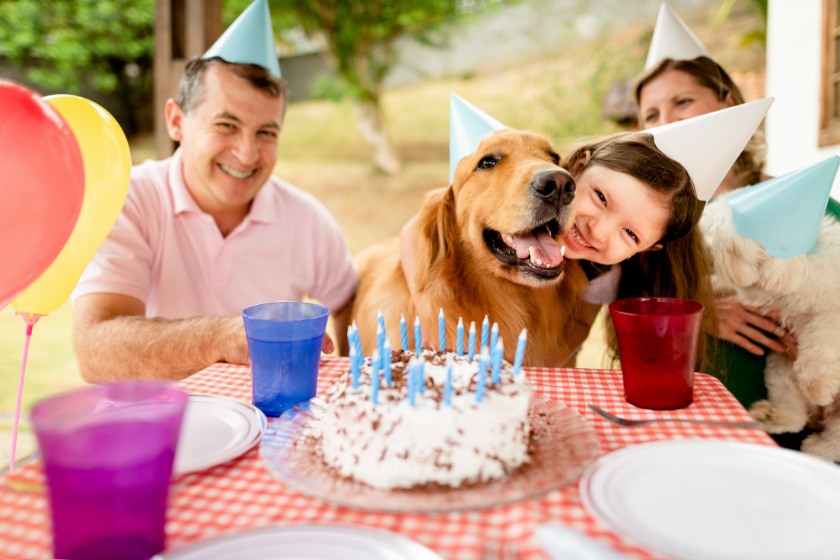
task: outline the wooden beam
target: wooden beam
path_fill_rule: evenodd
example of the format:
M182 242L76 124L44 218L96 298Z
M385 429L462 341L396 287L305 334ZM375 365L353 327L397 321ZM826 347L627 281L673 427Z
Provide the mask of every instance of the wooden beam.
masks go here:
M171 0L155 0L155 48L153 72L154 84L154 107L155 139L158 158L162 159L170 156L174 149L172 140L168 136L165 123L165 104L170 95L170 84L172 49L172 25Z
M165 125L165 106L168 99L176 96L178 84L185 65L191 58L202 55L218 38L222 32L222 0L156 0L154 81L155 137L158 157L162 159L168 157L173 153L175 145L169 137Z

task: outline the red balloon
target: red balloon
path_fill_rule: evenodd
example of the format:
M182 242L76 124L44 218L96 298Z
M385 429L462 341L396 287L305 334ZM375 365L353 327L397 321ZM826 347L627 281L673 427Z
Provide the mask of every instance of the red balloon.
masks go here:
M43 273L62 250L76 223L84 197L84 167L80 149L70 128L59 114L37 94L10 81L0 80L0 310Z

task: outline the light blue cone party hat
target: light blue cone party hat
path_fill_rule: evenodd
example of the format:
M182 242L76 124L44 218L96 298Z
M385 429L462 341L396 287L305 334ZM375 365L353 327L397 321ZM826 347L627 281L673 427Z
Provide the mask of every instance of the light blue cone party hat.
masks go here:
M508 128L504 125L455 94L451 92L450 97L450 185L454 179L454 173L458 163L465 157L475 152L481 139L485 136L495 131Z
M248 64L255 64L265 68L278 78L282 77L276 51L270 15L267 0L256 0L229 26L202 58L219 57L229 63Z
M840 165L840 157L832 156L819 163L758 184L752 187L739 190L728 197L727 201L731 209L734 227L738 235L757 241L772 257L784 259L811 252L815 248L834 179Z

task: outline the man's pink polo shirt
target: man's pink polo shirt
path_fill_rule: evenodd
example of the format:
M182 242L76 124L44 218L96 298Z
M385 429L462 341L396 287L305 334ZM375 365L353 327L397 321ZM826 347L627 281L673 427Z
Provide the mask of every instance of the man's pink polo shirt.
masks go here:
M358 281L352 258L346 247L341 230L331 215L316 198L273 176L258 193L245 220L224 239L212 217L200 209L184 183L180 149L172 158L159 162L148 161L132 169L130 185L125 205L113 228L85 271L72 295L73 303L80 296L93 293L110 293L130 296L146 303L146 316L172 319L239 312L254 304L276 301L299 301L305 296L314 298L333 310L341 308L355 292Z

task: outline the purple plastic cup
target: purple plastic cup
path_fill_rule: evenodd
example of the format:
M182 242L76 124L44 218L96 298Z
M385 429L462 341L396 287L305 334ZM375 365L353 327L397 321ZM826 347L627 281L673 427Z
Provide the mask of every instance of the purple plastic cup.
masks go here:
M276 417L297 404L313 398L316 393L321 351L330 309L317 304L300 302L272 302L249 307L242 311L249 349L251 367L253 404L270 417Z
M35 405L30 415L40 448L46 479L52 519L54 557L71 560L145 560L163 550L166 507L175 453L188 395L180 390L160 383L126 382L83 389L49 398Z

